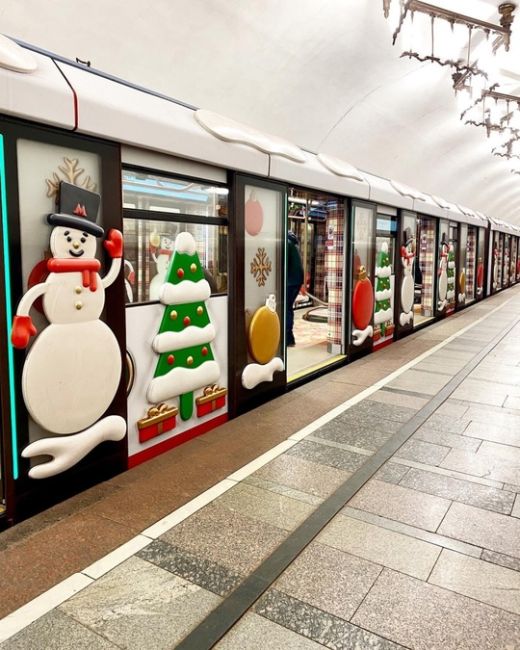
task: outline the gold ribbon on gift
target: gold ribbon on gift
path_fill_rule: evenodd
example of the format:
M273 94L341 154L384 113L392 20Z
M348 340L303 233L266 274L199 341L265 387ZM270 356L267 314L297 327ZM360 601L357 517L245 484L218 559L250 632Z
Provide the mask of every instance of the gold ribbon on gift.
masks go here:
M138 429L143 429L156 424L160 425L167 418L175 417L178 413L178 408L172 405L169 405L165 403L161 403L151 407L147 410L147 415L137 422Z
M213 384L208 386L203 389L203 394L196 398L196 404L203 404L211 402L215 400L220 397L224 396L228 393L227 388L221 387L216 384Z

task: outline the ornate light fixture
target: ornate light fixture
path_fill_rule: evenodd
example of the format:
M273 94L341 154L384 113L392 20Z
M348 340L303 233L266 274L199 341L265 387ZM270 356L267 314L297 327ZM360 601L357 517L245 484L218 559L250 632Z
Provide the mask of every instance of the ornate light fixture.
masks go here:
M511 29L515 4L510 2L503 3L497 8L500 15L500 24L491 23L418 0L394 0L397 4L392 5L392 0L382 0L385 17L392 17L396 25L393 35L393 44L399 36L403 47L402 57L414 58L420 61L430 61L441 65L454 67L458 73L483 76L487 78L487 71L479 62L480 56L476 58L475 51L479 46L482 50L483 41L489 41L490 35L494 37L487 49L494 55L501 46L508 52L510 43Z
M493 89L491 90L483 90L473 105L462 113L461 119L464 119L466 124L485 127L488 138L493 133L500 134L501 139L507 142L513 139L520 138L520 96L503 93Z

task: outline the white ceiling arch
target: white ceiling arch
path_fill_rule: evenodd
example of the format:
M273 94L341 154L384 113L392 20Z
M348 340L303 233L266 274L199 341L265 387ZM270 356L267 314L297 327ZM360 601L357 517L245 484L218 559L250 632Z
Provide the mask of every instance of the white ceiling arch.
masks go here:
M391 44L390 26L383 17L382 0L275 0L157 0L149 6L135 0L91 0L88 5L61 0L45 3L35 0L19 0L0 7L0 21L2 32L68 57L90 60L94 67L282 137L309 150L337 156L366 171L384 176L512 223L520 224L520 176L510 173L510 163L492 155L483 130L461 124L448 68L398 58L399 50ZM500 0L434 0L438 4L497 23ZM520 78L520 7L515 22L508 68L515 85Z

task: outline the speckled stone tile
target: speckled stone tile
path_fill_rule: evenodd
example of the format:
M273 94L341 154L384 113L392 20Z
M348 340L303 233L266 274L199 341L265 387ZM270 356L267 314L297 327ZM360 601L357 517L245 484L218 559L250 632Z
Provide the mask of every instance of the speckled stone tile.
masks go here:
M368 417L359 422L346 422L339 418L334 419L316 430L313 434L314 437L333 441L368 450L377 450L400 428L401 423L389 420L379 420L374 417L373 422L369 422Z
M372 396L354 405L345 412L342 416L348 414L358 420L364 415L376 418L378 420L391 420L403 423L412 418L417 413L415 409L401 405L377 402L372 399Z
M477 438L518 447L520 447L520 428L516 429L508 426L502 426L488 422L471 421L464 433L465 436Z
M373 478L377 480L383 481L388 483L397 484L402 480L409 470L407 466L388 461L374 474Z
M481 508L505 514L510 514L514 499L514 493L439 474L411 468L401 481L400 485L416 490Z
M310 605L271 588L255 605L255 611L266 618L317 642L323 646L336 650L398 650L402 647L351 624L340 618L324 612Z
M503 408L488 406L483 407L475 404L472 404L464 417L469 420L490 424L502 427L508 428L514 431L520 431L520 415L517 411L507 410Z
M492 551L484 549L482 552L481 558L482 560L520 572L520 559Z
M276 589L338 617L349 620L382 570L381 566L328 546L313 542L305 549L279 578L274 585Z
M508 458L504 458L492 453L486 453L480 448L476 453L467 452L462 450L452 449L441 462L441 467L476 476L503 482L515 484L520 484L520 465L513 465Z
M450 453L450 449L446 447L437 445L419 440L410 439L396 452L395 456L402 459L411 460L435 466L440 465L446 456Z
M520 518L520 495L517 494L513 508L511 514L515 517Z
M455 434L462 434L468 426L468 420L465 418L457 418L444 415L436 412L426 420L426 422L421 426L419 430L425 430L443 432L447 432Z
M465 436L444 431L433 430L427 427L421 427L411 438L451 448L456 448L471 452L476 452L481 444L481 440Z
M509 516L454 502L448 512L439 529L439 533L501 553L515 557L520 558L520 520Z
M350 476L350 472L320 464L288 454L283 454L255 472L252 476L297 489L319 497L327 497Z
M368 511L378 515L431 531L435 531L449 508L451 502L447 499L416 491L400 485L395 485L375 480L369 480L361 489L348 503L350 507Z
M258 519L264 522L286 530L293 530L300 524L317 508L309 504L244 483L240 483L217 499L218 504L251 518Z
M383 403L406 408L416 411L422 408L428 401L428 399L424 398L401 395L381 389L371 395L368 399L371 401Z
M520 614L520 574L516 571L444 549L441 554L428 580L430 583L473 598L478 601L483 602L516 614Z
M331 521L316 538L317 542L357 556L378 564L383 565L422 579L426 579L430 572L441 550L438 546L371 524L345 516L338 516Z
M513 650L520 647L520 617L466 597L390 570L384 570L351 621L358 625L415 650Z
M122 648L134 650L157 650L168 649L178 642L212 610L222 601L219 597L185 580L134 556L58 607L63 612Z
M53 610L48 613L0 645L1 650L63 650L69 648L76 650L116 650L119 646L113 644L58 610Z
M225 567L195 555L183 549L171 545L160 539L156 539L136 555L138 557L175 574L207 590L220 596L224 596L229 593L243 580L243 576Z
M292 488L288 486L279 484L272 481L261 479L254 476L250 476L244 479L244 483L265 490L294 499L298 500L311 505L316 506L323 502L323 498L315 496L306 492Z
M495 406L502 406L507 396L507 389L504 385L491 383L480 380L465 379L452 394L454 398Z
M349 451L311 442L307 442L303 441L288 450L286 453L310 461L350 472L354 472L363 465L367 458L366 456Z
M422 372L418 370L410 369L389 383L389 387L397 388L419 392L429 395L435 395L452 379L448 376L435 374L427 372Z
M283 541L287 533L277 527L230 510L222 505L213 502L173 528L160 537L165 541L190 552L197 556L219 564L239 573L248 574Z
M248 612L226 635L214 648L218 650L264 650L268 649L293 650L320 650L323 646L257 614Z
M436 411L436 415L441 415L450 420L457 419L462 419L467 412L469 408L470 404L466 402L459 400L448 399L440 405Z

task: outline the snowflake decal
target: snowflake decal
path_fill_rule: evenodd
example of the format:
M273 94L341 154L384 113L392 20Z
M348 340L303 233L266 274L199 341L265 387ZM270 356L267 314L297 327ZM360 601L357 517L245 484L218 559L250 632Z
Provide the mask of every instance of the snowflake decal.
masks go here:
M78 159L71 159L64 156L64 165L60 165L58 168L61 173L61 177L55 172L52 173L52 178L45 179L47 186L47 196L49 197L57 196L61 180L65 180L71 183L82 187L90 191L96 191L96 185L88 174L82 181L78 180L85 170L79 167L79 163Z
M259 247L253 260L250 264L250 272L254 277L259 287L265 287L266 281L272 270L272 264L264 248L260 248Z

